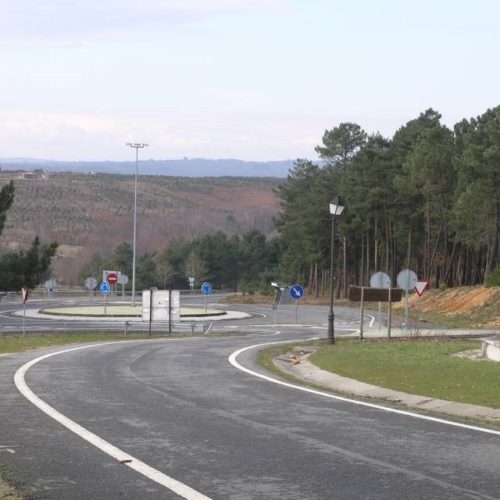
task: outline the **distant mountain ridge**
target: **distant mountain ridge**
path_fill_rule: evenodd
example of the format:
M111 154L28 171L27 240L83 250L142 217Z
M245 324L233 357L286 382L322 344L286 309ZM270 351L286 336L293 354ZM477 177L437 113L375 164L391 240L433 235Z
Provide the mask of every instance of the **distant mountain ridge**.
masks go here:
M140 175L158 175L182 177L270 177L285 178L293 167L295 160L269 161L247 161L235 159L217 159L186 158L174 160L140 160L139 165ZM87 173L94 172L112 174L123 174L130 175L135 172L135 161L62 161L21 158L6 158L0 160L0 167L5 170L28 170L41 169L51 172L64 172Z

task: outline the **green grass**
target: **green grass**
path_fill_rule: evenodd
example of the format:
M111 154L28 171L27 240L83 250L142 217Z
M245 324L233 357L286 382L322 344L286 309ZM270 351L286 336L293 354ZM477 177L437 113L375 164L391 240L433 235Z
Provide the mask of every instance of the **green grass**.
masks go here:
M11 335L0 338L0 354L21 352L33 349L47 347L55 345L63 345L77 343L81 343L102 342L120 340L147 339L147 333L140 335L134 334L128 335L109 333L100 333L74 332L65 334L35 335L24 336L20 335Z
M333 346L322 346L309 359L320 368L348 377L383 387L429 397L486 406L500 409L500 363L465 359L452 356L456 352L480 348L480 342L464 340L434 340L379 342L340 342Z

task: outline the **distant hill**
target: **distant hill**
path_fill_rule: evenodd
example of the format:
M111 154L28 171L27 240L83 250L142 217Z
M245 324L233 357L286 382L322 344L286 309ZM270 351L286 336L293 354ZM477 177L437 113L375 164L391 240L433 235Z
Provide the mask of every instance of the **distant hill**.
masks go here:
M107 256L121 242L132 242L133 220L134 176L97 173L92 174L62 173L24 175L5 171L0 180L0 187L14 177L15 189L15 201L8 213L6 226L0 238L0 252L27 247L37 234L46 242L57 240L61 246L53 265L54 276L60 283L75 284L81 266L95 251ZM161 251L173 237L191 239L221 230L229 234L241 234L255 228L267 234L275 233L274 219L279 212L279 201L272 190L285 180L279 178L231 177L169 177L162 175L138 175L138 225L137 248L139 253Z
M209 159L185 158L177 160L140 160L139 165L140 173L144 175L159 175L193 177L213 177L224 176L247 177L275 177L282 178L287 176L289 171L293 166L293 160L259 162L255 161L245 161L234 159ZM28 170L41 169L51 172L69 172L88 173L93 172L113 174L135 174L135 161L122 162L104 161L94 161L90 162L74 161L70 162L17 158L0 159L0 167L4 170Z

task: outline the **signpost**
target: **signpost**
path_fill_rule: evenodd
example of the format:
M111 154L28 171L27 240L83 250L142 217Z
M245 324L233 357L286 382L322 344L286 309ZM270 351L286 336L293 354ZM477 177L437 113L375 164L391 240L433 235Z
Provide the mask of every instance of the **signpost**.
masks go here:
M94 290L97 286L97 280L93 277L89 277L87 278L86 278L84 283L86 288L90 291Z
M201 291L204 296L205 313L207 313L207 296L211 294L213 291L213 287L211 283L209 282L204 282L201 286Z
M415 291L420 298L429 285L429 281L427 280L420 280L422 281L418 281L415 285ZM420 323L420 304L418 304L417 309L417 325L421 324Z
M107 296L110 292L110 285L107 281L103 281L100 285L100 290L104 297L104 314L106 314L106 298Z
M295 302L295 324L297 324L298 320L298 300L302 297L304 293L304 289L301 285L297 284L295 284L290 287L289 292L290 296Z
M370 287L374 288L378 288L389 289L391 286L391 279L389 275L385 273L381 272L377 272L372 275L370 279ZM378 329L380 332L381 324L381 303L379 300L378 305ZM391 306L389 302L389 310ZM389 327L388 327L390 332L390 325Z
M354 286L350 286L348 292L348 298L352 301L361 301L361 312L360 337L362 340L363 334L363 305L365 301L370 302L388 302L389 304L388 333L387 331L388 338L390 338L391 332L391 305L393 301L400 301L402 297L402 292L400 288L373 288Z
M400 288L405 291L405 328L408 329L408 292L414 289L418 281L417 275L413 270L405 269L400 272L397 277L397 282Z
M118 284L122 285L122 297L126 296L125 295L125 291L124 290L125 286L129 281L129 279L127 275L120 273L119 277L118 278Z

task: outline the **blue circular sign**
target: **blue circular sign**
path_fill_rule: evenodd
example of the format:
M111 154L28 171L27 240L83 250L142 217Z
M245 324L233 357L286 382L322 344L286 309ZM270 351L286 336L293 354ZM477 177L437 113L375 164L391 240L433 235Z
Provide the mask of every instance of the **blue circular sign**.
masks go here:
M303 295L304 294L304 290L302 286L297 284L293 284L290 288L289 292L292 299L296 300L300 299Z
M103 281L100 285L100 290L103 295L106 295L110 293L110 285L107 281Z
M209 282L204 282L201 287L201 291L204 295L208 295L212 293L213 289L212 284Z

